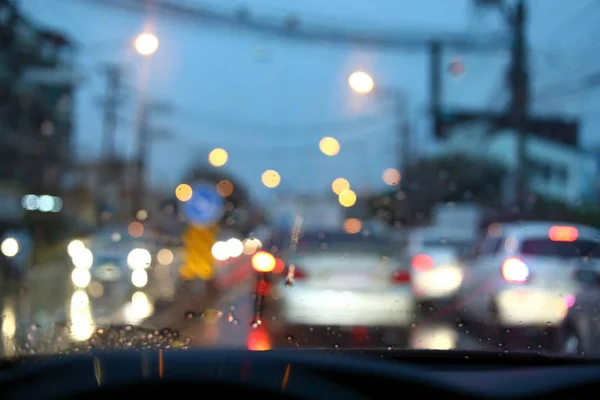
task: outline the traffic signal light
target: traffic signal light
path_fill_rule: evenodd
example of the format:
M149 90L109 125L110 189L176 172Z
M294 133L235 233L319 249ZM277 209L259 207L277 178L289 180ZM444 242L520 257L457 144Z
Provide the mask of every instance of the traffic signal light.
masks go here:
M183 264L180 270L180 273L183 279L190 280L198 278L205 280L210 280L214 274L214 259L212 255L212 247L216 241L216 236L218 229L218 224L208 226L197 226L189 225L183 235Z
M468 123L484 123L492 132L503 130L514 130L518 127L514 118L508 113L486 112L463 110L454 110L450 111L434 111L433 115L434 121L434 132L436 137L441 138L447 137L451 134L453 129L460 129L461 126ZM550 141L572 147L576 147L579 143L579 139L578 121L571 119L560 117L545 117L543 118L531 118L526 121L523 127L530 135Z

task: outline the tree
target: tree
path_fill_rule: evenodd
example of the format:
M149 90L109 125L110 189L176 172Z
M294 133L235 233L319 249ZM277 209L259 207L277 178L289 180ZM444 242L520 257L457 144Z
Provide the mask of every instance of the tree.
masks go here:
M399 189L376 195L370 199L370 208L374 214L385 219L392 224L399 224L415 225L427 222L431 211L436 204L451 202L475 202L484 206L497 207L501 206L502 192L502 186L506 172L502 166L487 160L460 155L447 156L422 159L407 168L405 172Z
M191 184L195 182L209 182L215 186L225 199L230 206L225 206L225 211L219 224L238 231L245 235L249 234L256 225L264 223L265 217L262 211L252 203L249 192L245 186L237 179L230 174L226 172L221 168L217 169L210 166L197 166L190 171L187 175L186 182ZM222 190L229 186L232 190L225 193Z

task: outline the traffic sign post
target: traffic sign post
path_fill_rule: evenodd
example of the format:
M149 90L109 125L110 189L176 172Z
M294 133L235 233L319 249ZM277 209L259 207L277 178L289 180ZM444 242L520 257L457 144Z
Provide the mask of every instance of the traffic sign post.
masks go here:
M212 247L216 241L216 237L218 229L218 223L223 213L224 203L222 196L217 191L215 185L205 184L192 184L192 197L184 203L183 209L188 225L183 237L183 255L184 263L179 272L183 279L190 280L199 278L207 281L213 278L214 272L214 259L212 255Z
M186 230L183 236L183 264L180 270L181 277L186 280L191 280L199 278L205 280L211 280L214 274L214 259L212 255L212 247L216 240L216 235L218 229L216 225L208 227L189 226Z
M187 220L191 225L209 226L218 222L223 213L224 203L222 196L219 194L214 185L202 184L192 185L192 196L188 201L184 203L184 213Z

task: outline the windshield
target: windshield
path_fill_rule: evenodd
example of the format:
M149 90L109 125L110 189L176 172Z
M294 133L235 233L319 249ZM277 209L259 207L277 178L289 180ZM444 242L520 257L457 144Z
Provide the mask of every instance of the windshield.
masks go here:
M441 349L600 353L600 334L596 298L600 302L600 288L580 285L576 268L596 268L595 263L569 259L598 254L593 242L600 238L599 153L598 53L593 21L600 13L588 0L523 1L526 17L520 27L517 1L379 0L276 1L160 0L146 1L0 0L0 257L1 355L82 351L97 343L130 343L98 337L109 331L168 328L164 346L171 346L173 337L189 338L191 348L233 347L249 349L316 348Z

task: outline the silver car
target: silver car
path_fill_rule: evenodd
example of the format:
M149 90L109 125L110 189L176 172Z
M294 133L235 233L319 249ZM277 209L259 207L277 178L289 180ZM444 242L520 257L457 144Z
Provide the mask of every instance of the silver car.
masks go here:
M402 265L395 251L395 247L389 240L372 236L354 235L335 232L306 232L300 239L294 252L284 257L286 266L282 279L274 282L272 296L276 304L279 330L282 335L293 332L309 333L322 328L329 330L336 328L343 331L359 328L382 333L387 341L403 341L413 321L415 312L415 301L412 293L410 269Z
M493 224L488 230L479 247L478 253L472 264L466 269L460 292L460 304L467 321L480 321L489 327L499 328L499 332L506 332L506 328L513 330L523 328L553 331L552 327L561 326L574 296L582 286L573 274L580 262L600 245L600 231L587 226L545 222L528 222L524 223Z

